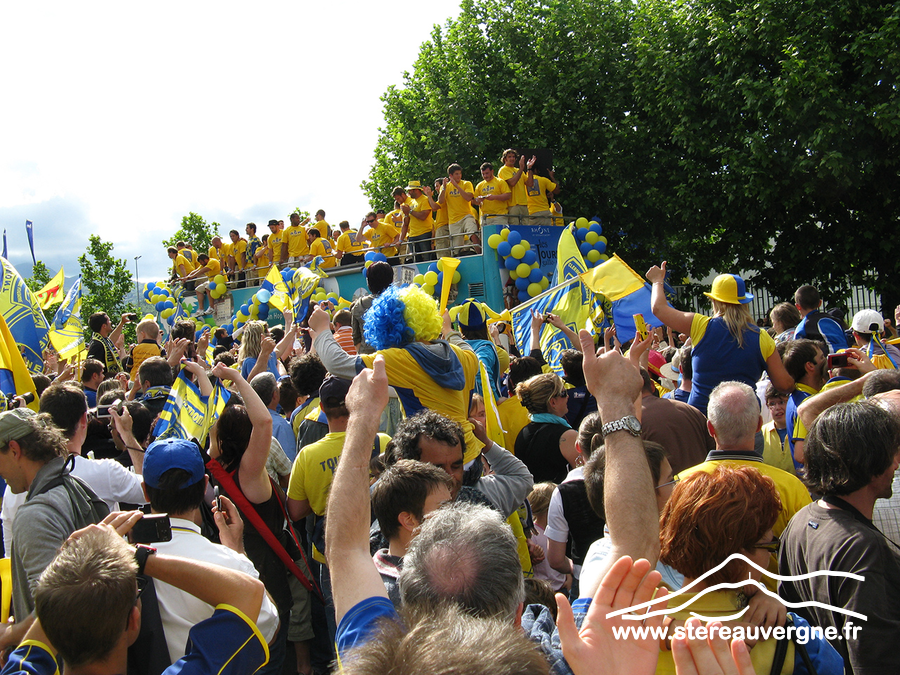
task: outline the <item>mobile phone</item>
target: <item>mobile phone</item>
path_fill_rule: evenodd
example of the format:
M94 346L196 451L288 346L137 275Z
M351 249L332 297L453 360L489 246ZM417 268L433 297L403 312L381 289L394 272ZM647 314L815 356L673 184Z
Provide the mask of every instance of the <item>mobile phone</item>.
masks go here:
M136 544L140 543L147 544L169 541L172 539L172 533L170 520L168 514L144 514L142 518L134 525L130 533L132 543Z
M219 485L214 487L215 502L216 510L224 514L222 507L220 491Z
M827 365L828 369L845 367L849 367L849 354L845 353L834 353L827 356Z
M642 313L638 313L633 315L633 319L641 341L646 340L648 336L648 329L643 317Z

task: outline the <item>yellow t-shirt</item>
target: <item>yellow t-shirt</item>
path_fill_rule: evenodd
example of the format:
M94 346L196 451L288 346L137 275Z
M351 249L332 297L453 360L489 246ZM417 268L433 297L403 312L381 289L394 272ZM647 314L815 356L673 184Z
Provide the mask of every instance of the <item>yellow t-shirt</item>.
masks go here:
M554 217L552 219L552 225L562 227L564 224L562 209L562 205L557 202L551 202L551 213Z
M434 225L435 229L442 227L447 227L449 223L448 216L448 210L446 204L439 204L439 209L435 212L434 219Z
M449 181L444 188L446 194L445 199L448 211L447 217L449 223L455 223L467 216L472 214L471 202L462 197L460 190ZM460 180L459 183L463 190L474 195L474 189L471 181Z
M235 269L242 270L248 266L245 258L245 254L247 246L247 241L241 237L237 242L232 242L230 250L230 254L234 259Z
M283 232L283 239L286 238L288 247L288 257L294 257L305 256L309 254L309 247L307 239L307 230L302 225L292 226L287 227Z
M178 276L183 276L188 274L194 270L195 268L191 262L183 255L179 253L174 260L174 268ZM183 267L183 273L182 270L182 265Z
M520 205L528 205L527 192L525 183L526 179L525 173L523 172L516 184L511 189L512 195L512 199L507 202L507 206ZM508 167L504 165L497 174L500 179L507 181L514 177L519 167Z
M314 257L319 256L323 257L323 262L320 267L324 269L335 267L337 263L332 251L330 241L319 237L309 246L309 254Z
M320 232L321 237L330 240L331 236L331 232L330 225L324 219L313 224L312 227L316 229Z
M394 215L399 214L401 225L403 216L402 212L398 209L386 215L384 220L379 222L377 226L368 228L363 234L363 238L371 242L374 247L379 247L384 255L389 257L396 256L398 251L397 247L387 245L399 235L400 229L394 225Z
M412 215L409 218L409 225L408 236L413 237L431 233L434 225L433 217L429 201L427 196L423 195L416 200L410 197L406 202L410 207L411 211L427 211L427 215L421 220Z
M549 211L550 208L546 193L554 191L558 185L543 176L533 175L533 183L531 188L528 188L526 183L527 198L529 213L531 214L543 211ZM527 181L527 177L522 177L521 182Z
M210 258L205 266L208 269L205 273L208 279L211 280L221 272L221 264L219 260L212 258Z
M481 181L475 189L475 197L484 197L496 194L505 194L510 193L509 187L505 181L496 176L490 181ZM507 214L508 210L509 201L485 200L480 207L482 214L492 215Z
M267 244L268 247L272 253L271 258L274 261L280 261L282 245L282 242L284 234L282 230L279 230L274 233L270 233Z
M255 267L266 269L271 265L271 249L266 245L257 249L258 258L255 262Z
M336 250L346 254L357 255L361 255L366 246L364 240L354 244L356 233L352 231L342 232L335 245Z
M306 446L297 454L292 467L287 494L289 498L300 501L307 500L312 510L317 516L325 515L330 488L345 441L346 432L329 432L322 439ZM382 451L390 440L389 436L379 433L376 442ZM321 562L325 562L320 552L314 549L314 557Z

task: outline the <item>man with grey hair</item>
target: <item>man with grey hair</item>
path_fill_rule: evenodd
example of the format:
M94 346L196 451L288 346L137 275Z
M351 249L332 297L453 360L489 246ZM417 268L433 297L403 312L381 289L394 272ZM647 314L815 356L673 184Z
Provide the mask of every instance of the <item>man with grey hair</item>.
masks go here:
M251 386L269 410L273 423L272 436L277 440L288 459L292 462L296 454L296 438L289 422L276 411L280 402L280 393L275 376L270 372L263 372L253 378L250 382Z
M486 621L500 621L514 630L517 625L549 662L552 672L562 674L573 672L560 650L552 617L547 608L535 605L524 606L524 585L514 537L497 512L484 506L468 504L440 508L426 518L406 554L399 582L405 629L411 629L449 607ZM357 651L382 640L401 619L390 600L369 553L369 460L381 410L387 404L388 388L383 356L377 356L372 370L364 369L354 381L345 401L349 414L344 449L329 493L326 555L330 565L338 629L336 643L345 672L355 673ZM640 446L638 438L624 420L637 420L630 416L641 378L620 353L584 366L593 372L588 384L598 392L597 379L605 373L609 391L598 399L599 408L612 418L625 413L626 417L604 427L609 449L616 462L636 469L621 487L630 489L650 481L647 462L635 463L624 457ZM628 607L634 588L624 590L616 572L616 579L604 581L595 599L583 598L560 614L560 625L568 640L577 641L576 626L586 620L587 631L610 632L609 625L594 625L596 617L611 611L608 600L619 592ZM609 508L608 516L619 523L632 551L652 554L658 549L657 516L650 499L638 499L626 509ZM607 653L591 655L593 664L602 657L609 673L653 673L658 652L655 641L628 640L617 644ZM635 587L648 587L648 600L659 579L655 571L642 580L635 577ZM593 344L586 330L581 334L582 346ZM634 569L650 570L647 560L636 562ZM631 567L630 558L616 562L617 567ZM565 653L576 661L580 655L572 650ZM622 377L622 367L633 377Z
M711 473L721 464L732 466L750 465L757 469L764 475L772 478L779 492L782 510L773 528L774 535L779 536L793 515L811 502L808 492L799 479L790 473L764 463L760 454L755 451L755 438L762 425L759 401L754 390L746 384L734 381L721 382L714 390L709 397L707 428L716 443L716 448L707 455L706 461L681 472L677 478L682 479L696 471Z

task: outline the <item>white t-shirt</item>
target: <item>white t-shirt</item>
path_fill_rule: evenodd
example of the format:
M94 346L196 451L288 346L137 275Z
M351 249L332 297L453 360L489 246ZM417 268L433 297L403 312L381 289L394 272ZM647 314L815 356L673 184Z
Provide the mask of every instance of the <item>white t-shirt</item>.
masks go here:
M161 618L172 663L184 656L189 630L196 624L212 616L214 607L169 584L155 580L154 586L158 600ZM252 562L245 555L240 554L225 546L211 542L200 534L200 528L193 522L178 518L170 518L172 529L172 541L152 544L161 553L218 565L243 572L255 578L259 576ZM277 632L279 624L278 609L266 593L263 600L257 624L265 640L269 643Z

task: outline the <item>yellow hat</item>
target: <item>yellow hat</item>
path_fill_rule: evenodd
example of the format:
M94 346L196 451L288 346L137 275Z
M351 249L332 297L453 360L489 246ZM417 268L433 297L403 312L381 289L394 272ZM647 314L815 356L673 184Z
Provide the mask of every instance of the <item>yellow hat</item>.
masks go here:
M724 274L716 277L713 283L711 291L704 293L705 296L723 303L734 304L748 304L753 300L754 296L746 291L745 283L743 279L736 275L728 274Z

